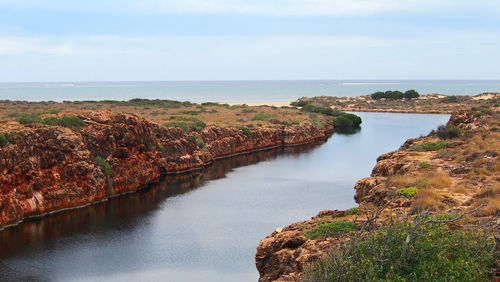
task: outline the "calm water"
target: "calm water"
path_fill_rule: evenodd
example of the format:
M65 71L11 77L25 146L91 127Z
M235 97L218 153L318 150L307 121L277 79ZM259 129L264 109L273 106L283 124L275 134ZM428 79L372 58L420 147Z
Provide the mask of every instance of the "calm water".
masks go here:
M353 184L359 179L369 175L379 154L396 149L408 138L424 134L447 121L448 115L359 113L363 119L363 129L354 135L334 135L325 143L321 144L260 152L218 161L199 172L168 177L146 190L111 200L106 203L25 222L17 227L0 232L0 280L39 279L64 281L73 280L149 281L255 281L258 277L254 262L255 250L260 240L279 227L314 216L322 209L343 209L355 206Z
M486 81L462 81L458 80L446 81L398 81L352 81L326 80L324 81L217 81L151 82L72 82L50 83L0 83L0 99L35 101L92 100L128 100L134 98L165 99L199 102L211 101L216 102L251 102L274 101L292 101L304 96L308 97L325 95L334 96L353 96L366 95L377 91L414 89L424 94L433 93L460 95L474 95L486 92L500 92L500 80Z

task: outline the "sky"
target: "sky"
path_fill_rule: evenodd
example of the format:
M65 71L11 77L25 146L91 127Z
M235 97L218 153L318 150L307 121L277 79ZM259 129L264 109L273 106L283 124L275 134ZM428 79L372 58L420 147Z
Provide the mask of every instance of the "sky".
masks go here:
M283 80L306 79L500 79L500 1L496 0L234 0L103 0L69 1L47 0L0 0L0 82L55 81L147 81L170 80Z

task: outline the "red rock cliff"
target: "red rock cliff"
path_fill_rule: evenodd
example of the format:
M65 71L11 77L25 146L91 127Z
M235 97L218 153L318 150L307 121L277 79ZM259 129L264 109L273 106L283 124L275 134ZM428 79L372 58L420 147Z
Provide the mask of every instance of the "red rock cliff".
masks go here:
M200 132L185 133L180 128L167 128L144 120L134 115L105 112L93 112L80 115L86 124L81 130L72 130L64 127L33 125L17 132L7 145L0 148L0 228L17 222L26 217L39 215L58 210L75 207L103 200L114 195L134 191L159 178L162 173L177 172L198 168L218 158L265 148L306 143L327 138L334 130L329 125L324 129L318 129L315 125L292 126L278 126L274 128L262 128L252 129L250 134L245 135L241 130L234 128L207 127ZM96 157L103 157L111 168L111 173L107 176L96 163ZM205 146L201 148L189 135L204 142Z

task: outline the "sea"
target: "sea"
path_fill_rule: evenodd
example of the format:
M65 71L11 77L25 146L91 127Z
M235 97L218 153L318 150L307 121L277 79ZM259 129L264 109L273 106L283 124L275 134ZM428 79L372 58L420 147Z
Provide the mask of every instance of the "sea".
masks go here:
M377 91L396 90L405 91L411 89L416 90L422 94L436 93L450 95L475 95L487 92L500 92L500 80L282 80L278 81L266 80L264 81L144 81L80 82L34 82L12 83L0 83L0 100L43 101L56 101L107 100L127 100L135 98L156 99L165 99L198 102L276 102L293 101L302 97L325 96L351 97L370 94Z

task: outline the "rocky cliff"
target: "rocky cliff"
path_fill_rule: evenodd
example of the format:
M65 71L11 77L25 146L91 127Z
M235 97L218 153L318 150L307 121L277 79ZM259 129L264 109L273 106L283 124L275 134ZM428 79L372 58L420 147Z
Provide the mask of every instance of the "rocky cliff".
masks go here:
M325 256L328 251L343 241L349 239L350 233L341 236L312 239L306 237L304 233L319 225L340 220L352 222L359 228L366 219L372 217L373 211L382 210L374 225L379 226L388 221L397 220L418 211L435 212L460 211L483 205L473 216L478 220L490 219L500 214L500 159L498 158L500 145L500 115L498 111L485 115L472 111L462 110L454 113L448 122L449 128L457 127L461 129L461 136L442 140L434 135L409 140L397 151L384 154L379 157L370 177L359 180L355 185L355 199L359 206L356 211L323 211L309 220L292 224L284 228L279 228L260 242L255 255L256 266L260 274L260 281L293 281L299 277L304 269L317 260ZM410 187L416 191L416 195L407 196L397 191ZM469 218L469 224L475 222L475 218Z
M134 191L159 178L161 174L179 172L200 168L217 158L273 147L307 143L328 138L334 128L328 125L322 130L311 124L286 126L277 125L273 128L255 128L245 132L235 128L207 127L200 131L186 133L178 128L167 128L130 114L119 114L108 112L88 112L78 115L86 123L81 129L75 129L37 124L28 125L9 137L9 143L0 147L0 228L18 222L24 218L80 206L104 200L115 195Z

